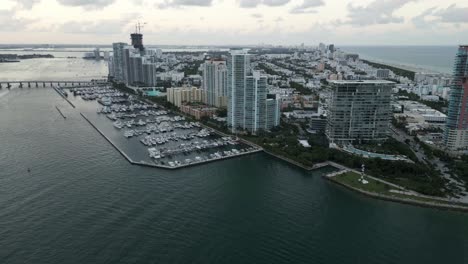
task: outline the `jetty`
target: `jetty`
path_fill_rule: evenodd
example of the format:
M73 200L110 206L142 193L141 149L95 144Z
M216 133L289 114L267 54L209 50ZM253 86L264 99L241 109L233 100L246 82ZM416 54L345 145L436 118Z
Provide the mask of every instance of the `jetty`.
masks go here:
M56 105L55 107L60 114L65 120L66 118L66 117L62 112Z

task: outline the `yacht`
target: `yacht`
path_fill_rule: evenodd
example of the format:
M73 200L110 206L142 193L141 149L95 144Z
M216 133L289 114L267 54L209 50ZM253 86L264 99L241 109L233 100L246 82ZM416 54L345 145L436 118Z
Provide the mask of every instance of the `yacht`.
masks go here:
M114 127L119 128L117 129L121 129L122 128L124 124L119 120L118 120L114 122L113 123Z

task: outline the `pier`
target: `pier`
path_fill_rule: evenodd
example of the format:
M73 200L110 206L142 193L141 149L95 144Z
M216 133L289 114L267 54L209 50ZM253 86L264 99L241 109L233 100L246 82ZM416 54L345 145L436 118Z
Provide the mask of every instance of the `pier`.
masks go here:
M89 81L73 80L21 80L19 81L0 81L0 89L5 87L9 89L14 85L18 85L19 88L23 88L26 86L29 88L35 87L36 88L43 87L41 88L59 86L65 88L84 87L91 86L95 86L106 85L108 84L107 80L91 80Z
M56 105L55 107L60 114L65 120L66 118L66 117L62 112Z
M62 92L60 88L54 87L52 88L65 100L74 108L76 108L74 104L70 101L68 100L67 96L65 96L63 92Z

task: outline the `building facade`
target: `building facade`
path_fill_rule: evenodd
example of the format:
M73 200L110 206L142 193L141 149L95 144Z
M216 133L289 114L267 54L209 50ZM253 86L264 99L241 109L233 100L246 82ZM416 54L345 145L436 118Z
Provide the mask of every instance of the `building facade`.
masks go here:
M113 78L114 81L128 85L145 86L155 86L157 77L156 72L157 66L155 62L158 55L156 51L150 50L146 50L143 45L142 34L138 33L131 34L132 40L132 45L128 45L125 43L113 43L113 55L109 57L109 76Z
M245 51L235 50L230 53L227 64L228 74L228 98L227 119L228 125L233 133L245 131L255 134L258 130L269 130L274 126L279 125L280 114L279 109L280 104L277 98L267 98L267 77L251 69L250 60L250 55Z
M458 47L458 52L456 56L453 74L453 79L450 91L450 95L448 113L444 138L447 149L451 151L468 151L468 45Z
M124 63L124 48L128 45L125 43L118 42L120 43L113 43L113 48L112 67L110 67L113 71L108 73L115 79L113 80L115 80L119 82L125 82L125 78L124 73L126 70Z
M206 103L206 92L202 89L200 89L196 87L179 87L177 88L168 88L167 91L167 101L174 105L178 107L180 107L185 103Z
M219 107L227 107L227 72L226 61L222 60L207 60L203 65L203 88L206 92L207 96L207 104L212 106Z
M391 99L392 90L395 85L393 82L385 81L330 81L332 92L328 113L326 133L330 143L343 144L351 143L355 141L384 141L389 135L389 127L392 116Z

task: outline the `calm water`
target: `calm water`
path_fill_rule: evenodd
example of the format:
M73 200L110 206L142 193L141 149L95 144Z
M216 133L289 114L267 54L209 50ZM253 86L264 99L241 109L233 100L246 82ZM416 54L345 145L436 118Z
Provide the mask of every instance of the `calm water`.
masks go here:
M432 71L451 74L452 72L454 60L458 46L342 46L341 49L347 52L360 54L362 58L367 59L401 65L411 68L423 69Z
M133 166L121 157L79 114L82 109L74 109L49 88L13 89L9 92L4 88L0 92L0 255L1 263L451 263L468 263L468 214L422 208L369 199L327 182L320 177L324 171L309 173L283 163L263 154L259 154L173 171ZM66 116L65 121L54 107L59 107Z
M82 59L84 52L32 52L8 51L0 50L0 54L14 53L15 54L30 54L34 53L39 54L52 54L55 58L47 59L49 58L28 59L15 63L0 63L0 81L4 81L35 80L39 81L44 80L86 80L107 78L108 70L107 62L103 60L86 60ZM75 59L68 59L68 56L78 57Z

